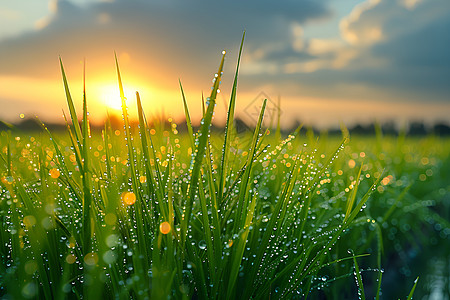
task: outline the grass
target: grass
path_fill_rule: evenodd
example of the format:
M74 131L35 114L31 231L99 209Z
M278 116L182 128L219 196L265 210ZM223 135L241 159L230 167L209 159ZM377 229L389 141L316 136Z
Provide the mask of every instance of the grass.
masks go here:
M55 135L47 130L38 137L2 132L0 164L0 255L0 296L8 298L57 298L181 299L290 298L300 299L343 296L365 299L368 294L380 299L386 253L398 248L388 236L396 225L414 224L415 215L401 215L412 200L413 182L408 180L414 172L423 172L405 159L405 140L400 137L395 154L402 158L403 167L389 163L383 136L379 136L377 146L367 149L373 142L350 147L345 129L341 141L333 141L325 136L319 141L310 135L306 144L298 130L281 141L278 129L274 135L262 127L265 107L263 102L258 122L252 134L237 135L233 125L242 42L229 104L224 138L210 132L225 56L224 52L209 96L206 101L200 127L196 133L192 125L187 100L180 84L188 134L179 134L176 124L148 126L140 96L136 93L139 127L131 127L118 62L116 57L119 92L122 99L123 131L113 129L108 119L101 133L90 132L86 91L83 89L83 112L80 126L62 62L61 69L70 116L66 136ZM429 210L419 217L421 222L428 222L430 215L441 224L447 224L446 217ZM417 286L417 281L401 294L410 298ZM429 207L425 204L412 204L411 211ZM413 227L414 240L424 229Z

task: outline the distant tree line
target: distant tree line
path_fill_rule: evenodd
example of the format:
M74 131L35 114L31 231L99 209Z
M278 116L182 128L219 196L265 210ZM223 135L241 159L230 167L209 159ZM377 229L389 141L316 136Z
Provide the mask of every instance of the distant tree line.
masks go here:
M392 122L386 122L382 124L373 123L367 124L357 124L348 128L350 134L357 135L375 135L377 130L381 130L384 135L394 135L405 134L409 136L423 136L431 134L439 136L450 136L450 125L443 122L436 123L432 126L428 126L424 123L419 121L415 121L400 129ZM14 124L9 124L0 120L0 131L28 132L39 131L43 129L35 119L23 119L20 123ZM235 128L238 133L243 133L249 131L253 131L254 125L246 123L244 120L237 118L235 121ZM312 130L316 133L326 132L330 135L341 135L341 129L337 128L331 128L327 130L319 130L313 126L303 125L302 131ZM170 128L170 123L165 119L151 120L149 123L150 127L166 130ZM54 132L66 130L66 125L57 123L46 123L47 128ZM122 120L117 117L112 117L110 121L112 129L122 129L123 125ZM297 121L289 128L281 128L280 131L284 135L294 132L301 123ZM180 132L187 132L186 122L177 122L177 130ZM212 132L223 132L223 127L212 125ZM101 126L91 126L92 131L100 131L105 127ZM276 128L271 129L276 130Z

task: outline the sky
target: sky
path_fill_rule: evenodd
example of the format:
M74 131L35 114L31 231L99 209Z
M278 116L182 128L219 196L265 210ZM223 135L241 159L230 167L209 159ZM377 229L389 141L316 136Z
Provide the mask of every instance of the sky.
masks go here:
M62 111L67 111L59 61L61 56L77 108L81 109L83 61L86 61L86 86L91 122L102 123L106 113L119 115L118 89L114 58L116 51L131 115L135 114L135 91L139 91L147 118L162 115L179 119L183 114L179 79L184 87L193 119L199 121L202 95L208 96L223 50L227 51L223 80L216 108L215 123L224 122L242 35L246 31L243 54L239 71L237 115L252 123L264 97L270 99L266 122L273 120L275 110L280 107L282 124L288 126L297 121L321 127L338 126L341 121L347 124L392 121L399 124L420 120L428 124L450 121L450 0L444 0L245 0L214 1L200 0L131 0L97 1L93 0L7 1L0 0L0 121L15 122L36 116L47 122L63 122Z

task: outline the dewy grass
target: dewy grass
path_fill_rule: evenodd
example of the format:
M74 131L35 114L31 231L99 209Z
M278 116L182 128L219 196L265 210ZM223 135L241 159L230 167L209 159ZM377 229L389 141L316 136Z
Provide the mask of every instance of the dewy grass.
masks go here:
M57 138L43 126L49 138L14 139L2 132L0 164L2 179L0 183L0 247L2 259L0 274L0 296L16 298L120 298L146 299L189 298L199 299L306 298L326 283L330 285L351 276L352 264L346 270L348 277L336 272L336 278L323 277L331 267L352 260L358 284L344 290L365 295L362 278L356 258L365 257L364 253L341 255L339 240L355 227L367 223L367 216L360 216L371 194L383 176L367 184L370 176L361 166L356 174L349 169L349 187L342 186L334 165L348 140L346 133L334 152L326 154L298 141L299 128L294 134L281 141L262 128L266 101L264 101L254 133L248 144L242 144L233 124L237 94L238 68L242 50L242 42L230 99L224 139L211 135L210 129L225 58L224 51L211 93L207 100L199 131L194 134L187 102L180 82L188 135L179 134L174 123L161 135L148 125L140 97L136 92L139 128L133 128L130 124L117 57L116 63L124 126L123 132L113 129L108 119L101 134L90 132L87 105L87 92L83 88L83 117L80 127L62 63L61 68L70 116L67 126L68 138ZM222 145L219 151L211 144ZM381 290L379 282L377 290L377 298Z

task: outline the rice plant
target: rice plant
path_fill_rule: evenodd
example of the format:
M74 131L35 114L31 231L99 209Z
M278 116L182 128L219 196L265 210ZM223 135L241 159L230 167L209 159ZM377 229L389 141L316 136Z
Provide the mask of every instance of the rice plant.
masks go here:
M63 136L55 135L42 124L44 132L39 137L13 136L11 132L1 132L0 179L0 248L2 259L0 274L0 295L5 298L154 299L214 299L287 298L304 299L318 296L317 291L349 279L353 284L345 292L365 300L364 282L358 262L369 253L353 253L349 243L342 242L356 228L368 223L377 225L378 221L363 214L371 195L385 176L381 167L368 170L363 163L344 173L336 171L340 162L339 156L350 139L344 130L342 141L335 143L333 150L323 153L318 151L319 143L313 138L306 144L299 135L300 128L282 140L262 126L266 104L264 100L253 134L237 135L234 124L239 66L243 44L242 40L230 98L224 138L213 135L210 130L225 59L224 51L209 95L204 104L204 110L198 131L194 130L181 83L181 101L185 111L187 134L179 134L175 122L159 129L149 125L138 91L136 97L138 126L133 126L128 112L118 60L115 57L119 93L122 99L123 130L115 130L108 119L101 132L90 131L88 107L88 91L82 90L83 109L80 123L61 59L60 64L69 112L66 121L67 133ZM373 289L378 300L381 291L382 265L378 263L373 269L378 277L377 287Z

